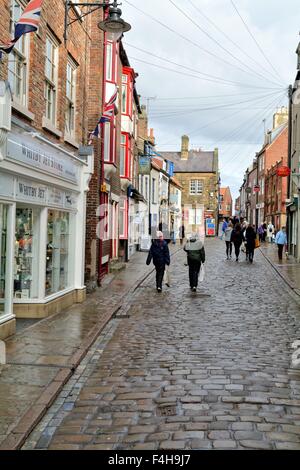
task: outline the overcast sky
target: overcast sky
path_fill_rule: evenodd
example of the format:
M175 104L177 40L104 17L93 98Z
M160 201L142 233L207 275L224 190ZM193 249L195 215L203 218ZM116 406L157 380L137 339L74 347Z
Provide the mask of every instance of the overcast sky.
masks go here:
M131 31L125 34L123 41L131 64L139 75L137 79L137 89L143 104L147 104L147 98L156 98L148 100L150 115L149 126L154 128L158 150L180 150L182 134L190 135L190 147L206 150L219 149L222 186L231 186L234 199L238 194L238 190L242 182L244 172L263 143L264 119L268 130L272 125L272 115L277 106L287 105L286 89L294 80L296 72L296 56L295 51L299 41L299 1L289 0L282 2L271 0L232 0L212 0L122 0L123 18L132 25ZM133 5L144 12L139 11Z

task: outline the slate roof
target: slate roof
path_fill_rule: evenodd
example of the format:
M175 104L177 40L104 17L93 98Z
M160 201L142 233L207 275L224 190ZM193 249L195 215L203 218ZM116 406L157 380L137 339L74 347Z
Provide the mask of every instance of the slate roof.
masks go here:
M214 151L200 151L190 150L188 160L181 160L181 152L158 152L164 159L169 160L174 163L174 173L209 173L213 172L214 156Z

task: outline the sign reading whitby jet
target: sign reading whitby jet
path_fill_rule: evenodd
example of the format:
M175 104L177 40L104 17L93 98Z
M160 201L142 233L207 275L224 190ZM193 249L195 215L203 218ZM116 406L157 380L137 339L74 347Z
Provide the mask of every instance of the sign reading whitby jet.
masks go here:
M79 178L79 168L78 163L66 154L57 149L53 150L45 144L45 146L24 135L15 134L11 134L8 136L7 147L7 157L10 159L42 171L52 174L53 176L60 177L73 183L78 184Z

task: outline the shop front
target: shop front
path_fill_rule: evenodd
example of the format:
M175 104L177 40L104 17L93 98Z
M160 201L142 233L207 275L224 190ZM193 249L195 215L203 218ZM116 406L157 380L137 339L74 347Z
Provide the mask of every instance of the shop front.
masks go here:
M42 318L66 308L76 302L85 300L84 271L85 216L86 194L92 170L92 155L83 160L52 143L36 133L27 132L15 125L7 137L7 145L6 156L0 163L0 338L14 333L15 318Z

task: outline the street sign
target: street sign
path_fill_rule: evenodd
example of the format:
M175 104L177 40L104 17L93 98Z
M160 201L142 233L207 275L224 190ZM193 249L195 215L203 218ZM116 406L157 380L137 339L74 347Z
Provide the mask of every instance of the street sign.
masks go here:
M139 156L139 174L144 175L149 175L151 171L151 161L149 157L147 156Z
M260 186L259 185L255 185L253 189L254 192L256 193L260 192Z
M245 190L246 193L250 194L252 191L251 187L247 187Z

